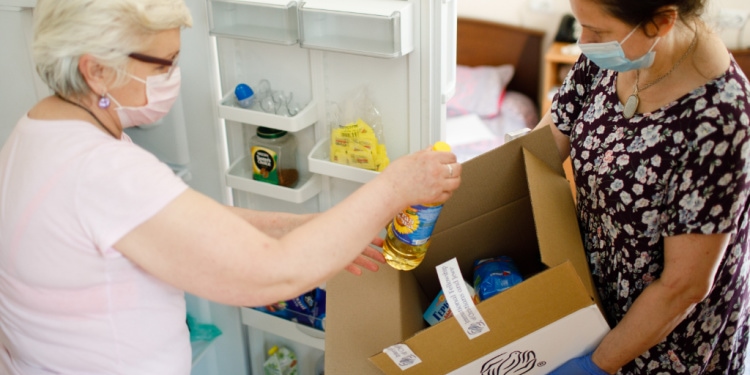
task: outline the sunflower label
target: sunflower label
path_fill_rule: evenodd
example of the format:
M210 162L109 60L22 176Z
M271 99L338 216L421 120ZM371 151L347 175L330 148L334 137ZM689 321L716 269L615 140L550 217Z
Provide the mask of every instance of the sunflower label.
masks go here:
M415 205L406 208L395 217L393 221L393 234L401 241L408 245L417 246L425 244L429 239L442 209L443 205Z

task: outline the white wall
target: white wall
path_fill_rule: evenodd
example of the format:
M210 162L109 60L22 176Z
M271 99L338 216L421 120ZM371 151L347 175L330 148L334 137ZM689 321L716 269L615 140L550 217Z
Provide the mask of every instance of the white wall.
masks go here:
M523 0L519 1L505 0L458 0L458 16L512 24L530 28L544 30L546 34L544 48L551 42L555 34L561 18L563 14L570 13L569 0ZM750 0L708 0L709 6L707 13L707 18L712 19L718 15L720 9L737 10L750 14ZM729 48L750 47L750 25L746 24L744 30L732 29L720 31L722 38ZM536 4L546 5L547 11L532 10ZM738 46L738 37L740 37L742 45Z
M0 145L4 142L21 116L36 103L38 95L37 75L32 66L30 51L28 47L31 36L31 9L25 8L4 6L0 2Z

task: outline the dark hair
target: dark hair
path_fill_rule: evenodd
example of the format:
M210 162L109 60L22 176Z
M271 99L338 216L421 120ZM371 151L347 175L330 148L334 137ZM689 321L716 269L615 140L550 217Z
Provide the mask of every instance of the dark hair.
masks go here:
M602 5L607 12L616 18L626 23L634 25L643 25L651 21L661 12L661 8L667 6L677 6L678 14L682 21L693 19L700 16L703 12L705 8L707 0L593 0Z

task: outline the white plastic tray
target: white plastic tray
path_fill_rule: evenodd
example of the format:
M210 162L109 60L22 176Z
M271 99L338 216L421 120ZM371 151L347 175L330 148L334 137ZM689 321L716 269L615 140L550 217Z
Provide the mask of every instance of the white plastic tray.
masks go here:
M229 187L240 190L294 203L302 203L315 196L321 191L321 176L313 174L304 174L300 173L298 181L294 187L288 187L276 185L270 183L253 180L250 166L249 156L234 162L226 174L226 182Z
M227 120L271 128L291 132L296 132L312 125L317 122L316 102L312 101L305 106L296 116L290 117L282 116L244 108L240 107L234 105L235 101L233 92L229 92L224 96L219 104L219 116Z
M358 168L329 161L330 146L329 148L330 140L324 139L316 144L308 156L308 160L309 168L311 172L343 179L363 183L367 183L378 175L379 172Z

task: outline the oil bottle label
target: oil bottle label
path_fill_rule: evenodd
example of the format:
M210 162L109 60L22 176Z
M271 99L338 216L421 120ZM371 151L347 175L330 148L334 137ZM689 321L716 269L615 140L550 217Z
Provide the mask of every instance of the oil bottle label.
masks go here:
M253 171L253 179L278 185L279 181L278 170L277 166L278 160L278 155L272 150L267 148L256 146L251 147L251 152Z
M415 205L405 209L396 216L392 222L394 235L401 241L407 244L414 246L422 245L428 241L433 231L436 222L443 206L439 205L433 206Z

